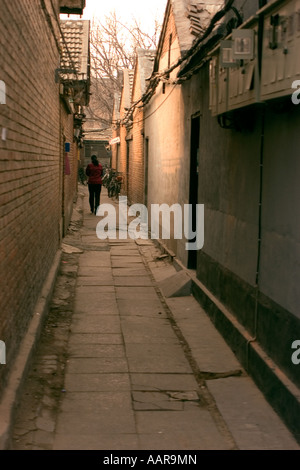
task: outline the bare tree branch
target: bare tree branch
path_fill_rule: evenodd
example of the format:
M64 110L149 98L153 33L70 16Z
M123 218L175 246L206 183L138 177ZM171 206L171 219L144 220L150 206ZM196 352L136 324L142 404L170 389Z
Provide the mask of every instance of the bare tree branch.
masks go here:
M157 19L154 20L153 31L153 35L143 31L141 25L134 17L131 24L127 25L118 18L116 12L112 12L110 15L106 16L103 22L99 22L94 19L91 30L91 90L92 96L90 106L88 110L89 119L96 119L105 126L112 121L114 94L122 89L122 75L119 70L126 69L133 69L135 65L136 48L149 49L155 49L157 46L161 25Z

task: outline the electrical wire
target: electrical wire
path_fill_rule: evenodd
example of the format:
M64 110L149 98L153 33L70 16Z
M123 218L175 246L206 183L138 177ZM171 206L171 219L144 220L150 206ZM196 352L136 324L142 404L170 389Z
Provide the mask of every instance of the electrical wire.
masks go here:
M171 66L167 69L160 73L155 73L150 79L150 81L146 91L137 101L132 104L127 113L121 122L125 123L128 118L132 113L139 103L143 102L143 105L147 104L151 98L154 94L157 87L161 79L169 75L173 70L177 68L197 51L202 42L208 37L213 30L217 22L221 20L225 15L232 7L235 0L228 0L223 8L216 13L211 20L209 25L203 34L197 39L189 50L184 54Z
M166 97L158 106L155 110L148 115L146 116L142 119L135 121L131 121L130 124L135 124L146 121L149 118L157 112L164 104L173 92L175 89L177 84L174 84L173 88L171 89L169 93Z

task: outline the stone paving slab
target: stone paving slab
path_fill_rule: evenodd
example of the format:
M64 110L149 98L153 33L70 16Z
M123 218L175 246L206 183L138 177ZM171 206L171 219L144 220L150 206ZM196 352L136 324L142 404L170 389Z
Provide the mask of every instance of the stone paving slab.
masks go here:
M95 277L87 277L89 276L82 277L78 277L77 280L77 285L78 287L91 286L113 286L114 282L113 278L111 274L103 274L103 276L100 272L99 276Z
M115 287L130 286L128 287L137 286L152 286L152 282L149 276L142 276L136 277L130 276L132 277L116 277L114 283Z
M80 277L91 277L96 278L105 279L106 277L111 278L112 274L112 270L111 267L102 267L99 270L99 266L80 266L78 270L77 276Z
M53 449L56 450L76 450L80 449L89 450L135 450L140 448L138 435L133 433L120 433L102 434L98 432L94 435L89 432L81 436L77 434L62 434L56 437ZM101 466L101 458L99 458L99 463Z
M83 308L87 304L88 306L107 305L117 305L115 293L115 289L110 286L107 286L107 290L102 288L102 286L95 288L90 289L88 285L84 288L78 287L78 290L74 297L75 299L76 306Z
M87 315L91 314L106 315L108 314L113 315L119 315L118 306L115 297L111 298L107 295L99 300L93 298L93 297L75 300L74 315L83 315L81 314Z
M117 303L119 310L121 316L125 316L129 315L136 316L141 316L157 318L166 318L167 315L159 299L156 299L150 302L145 303L142 299L133 300L127 299L118 299Z
M68 393L68 400L62 400L60 408L63 413L67 413L71 412L76 413L76 411L80 409L84 413L97 413L101 411L106 412L119 409L119 410L131 412L132 408L131 394L128 390L120 391L110 391L84 392L72 392Z
M117 391L131 390L131 386L128 373L100 373L96 374L88 373L90 374L82 373L69 373L66 379L65 385L65 389L70 392L89 392L114 391L119 390Z
M140 263L136 262L128 263L125 261L117 261L119 262L113 261L112 263L112 267L113 269L120 268L124 268L139 269L144 267L143 263L142 262Z
M154 390L185 391L198 390L198 385L192 373L186 374L181 374L161 373L157 374L156 373L145 373L130 373L131 381L133 390Z
M138 357L128 357L129 371L132 373L137 372L141 373L146 371L152 373L183 373L185 374L191 372L191 369L188 363L182 358L174 358L170 356L153 355L149 357L146 353Z
M238 369L242 370L241 365L223 338L213 325L209 318L197 301L191 296L181 298L165 299L179 328L191 348L193 352L193 356L197 362L201 371L218 372L234 370ZM199 332L205 331L205 335L201 335L201 341L199 341Z
M183 432L178 431L174 432L164 432L160 431L156 433L139 433L139 448L148 451L158 450L165 451L169 455L171 451L181 451L210 450L215 451L230 450L233 448L223 440L220 436L214 437L212 442L209 442L209 437L197 434L186 434L183 430ZM187 455L187 459L190 459L194 457L193 451ZM192 460L186 461L191 463L189 465L194 465ZM211 431L208 427L207 434Z
M124 357L124 346L120 344L121 345L101 344L74 344L69 346L69 353L70 357L82 357L80 358L87 357L91 358L104 357Z
M100 300L106 296L108 294L113 294L115 293L115 289L113 285L103 286L82 286L82 285L76 287L76 295L79 296L81 295L83 298L87 298L86 296L91 299L91 293L95 299L98 298Z
M177 449L183 449L196 442L198 450L204 449L219 450L231 448L230 444L226 441L217 428L209 412L199 408L188 411L159 411L136 411L137 430L140 435L147 434L160 436L162 449L165 445L170 445L173 439L172 450L174 447L174 442Z
M138 268L142 266L144 266L144 264L141 258L137 256L126 257L122 257L118 256L120 257L112 257L111 260L111 266L114 268L120 268L125 267Z
M178 341L176 342L171 341L170 343L164 344L147 343L143 344L135 343L130 343L126 344L126 354L128 358L136 357L140 357L142 355L146 355L150 358L160 355L162 360L167 357L171 357L175 360L183 360L184 363L187 363L187 361L181 346Z
M156 392L140 391L136 391L132 393L133 402L133 406L134 410L145 410L149 411L153 410L162 411L182 411L184 408L184 403L181 401L170 400L170 398L164 393Z
M207 381L207 386L212 394L240 449L249 450L257 450L261 449L278 450L299 450L299 447L278 416L274 412L261 393L249 377L244 377L236 378L232 378L220 379L211 381Z
M105 316L93 315L78 316L74 316L74 318L71 327L72 334L73 333L121 333L121 329L119 319L114 316L108 315Z
M83 314L87 316L90 315L99 315L103 316L112 315L112 316L119 315L118 307L116 302L111 303L110 305L109 300L104 301L106 302L100 302L92 308L89 310L87 304L86 311L83 307L80 311L77 306L74 310L74 319L79 316L83 315ZM103 318L102 321L104 320Z
M112 273L114 278L118 277L122 277L139 276L149 276L149 274L145 268L144 267L136 268L125 267L123 268L112 268Z
M131 245L136 242L134 241L130 238L121 239L117 237L116 239L112 239L108 240L109 246L113 247L114 246L120 247L123 246L126 248L130 245Z
M108 344L112 345L117 344L123 344L123 338L121 334L107 333L102 334L100 333L74 333L70 336L69 343L70 346L74 345L87 344Z
M53 449L57 449L56 442L61 442L62 435L76 435L82 439L82 445L85 436L93 435L123 433L127 434L129 433L133 434L136 432L134 416L132 411L119 408L109 408L108 410L98 409L97 405L94 394L89 391L87 398L90 404L88 412L83 406L84 400L80 401L82 402L77 401L75 410L63 411L61 413L60 419L56 428L56 436ZM85 449L85 447L80 447L80 449Z
M99 268L109 267L111 266L110 253L108 252L99 252L87 251L80 255L79 264L79 269L82 267L95 267Z
M158 297L156 292L154 288L152 287L132 287L128 286L124 287L119 287L117 286L115 290L116 290L116 298L119 299L130 299L134 298L134 299L138 298L148 300L152 300L152 299L156 300Z
M128 244L121 247L117 246L111 246L110 251L112 256L128 257L128 256L132 257L133 256L140 257L140 254L138 248L134 245L130 245Z
M162 318L160 319L126 316L122 316L121 319L122 330L125 342L126 343L140 343L144 344L147 343L170 344L172 341L176 343L178 342L177 338L168 321Z
M110 357L76 358L73 357L69 359L68 364L68 373L94 374L97 373L121 373L128 372L128 365L125 356L123 357Z

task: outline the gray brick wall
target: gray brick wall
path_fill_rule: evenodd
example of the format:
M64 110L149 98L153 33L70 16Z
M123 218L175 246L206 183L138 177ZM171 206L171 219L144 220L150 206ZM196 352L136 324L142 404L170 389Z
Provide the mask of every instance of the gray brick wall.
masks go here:
M34 311L35 305L58 248L60 239L61 197L61 168L60 107L58 85L55 81L55 71L59 63L59 52L40 0L0 0L0 79L6 83L6 105L0 105L0 254L1 269L0 273L1 285L0 308L0 339L6 342L7 366L0 366L0 394L9 371ZM6 129L6 140L2 139L2 128ZM44 2L51 13L50 1ZM55 29L55 22L52 14L52 21ZM59 3L54 1L55 7Z

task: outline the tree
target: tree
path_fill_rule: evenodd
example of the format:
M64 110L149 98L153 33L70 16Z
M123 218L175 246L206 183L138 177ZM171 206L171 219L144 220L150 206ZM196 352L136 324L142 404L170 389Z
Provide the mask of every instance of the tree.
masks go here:
M135 65L135 54L136 48L149 49L156 49L159 37L161 26L157 19L154 20L153 31L152 35L143 31L140 23L137 19L133 18L132 23L128 25L122 22L117 16L114 11L108 16L106 16L104 22L93 21L91 29L91 88L92 98L90 106L88 110L89 119L97 120L101 126L106 127L110 126L112 119L114 96L116 92L121 92L122 84L122 69L133 69Z

